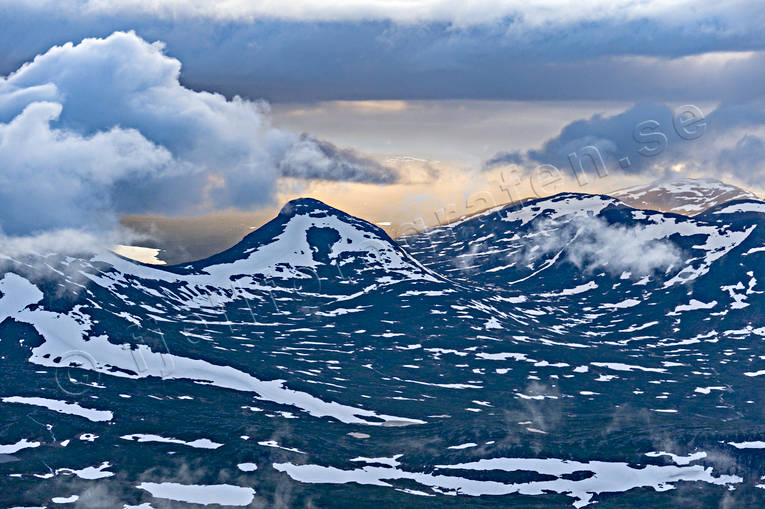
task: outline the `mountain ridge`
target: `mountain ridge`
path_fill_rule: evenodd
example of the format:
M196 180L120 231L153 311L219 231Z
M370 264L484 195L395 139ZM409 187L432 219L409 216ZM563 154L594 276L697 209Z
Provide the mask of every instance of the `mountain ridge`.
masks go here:
M756 402L762 393L757 378L765 375L762 318L765 242L760 201L737 201L696 217L633 209L610 197L569 193L537 200L405 238L402 247L368 223L311 200L299 201L229 254L188 268L146 267L112 255L7 260L0 272L0 361L7 375L0 379L0 453L13 457L0 462L0 486L9 505L45 507L53 497L109 492L115 507L168 504L161 491L140 488L162 486L182 494L196 490L253 489L252 506L278 507L289 492L288 506L347 507L361 499L380 506L421 507L424 495L435 507L517 505L542 508L612 502L624 506L677 504L690 492L700 508L727 497L746 508L765 500L758 467L765 458L765 429ZM46 273L45 279L29 276L32 267Z
M677 213L682 215L697 214L726 202L741 199L751 199L761 201L756 195L713 179L664 179L648 184L595 195L617 199L628 206L638 209ZM291 200L280 209L276 216L255 231L273 222L301 211L305 213L311 210L340 213L347 218L353 217L315 198L304 197ZM474 217L493 213L505 209L521 207L527 203L563 195L577 195L596 196L592 194L573 191L567 191L545 197L529 198L492 207L474 214L463 216L433 228L459 223ZM254 231L246 235L231 247L197 260L173 263L168 266L178 269L215 257L231 249L241 248L241 242L252 235ZM690 202L688 196L682 195L689 189L683 189L682 185L689 186L701 189L706 185L711 187L711 192L718 194L710 197L696 197ZM664 206L651 200L630 199L629 194L639 194L643 195L658 192L662 198ZM368 223L367 227L383 239L394 240L387 233L376 225ZM692 211L683 209L690 206ZM724 192L718 192L721 187Z

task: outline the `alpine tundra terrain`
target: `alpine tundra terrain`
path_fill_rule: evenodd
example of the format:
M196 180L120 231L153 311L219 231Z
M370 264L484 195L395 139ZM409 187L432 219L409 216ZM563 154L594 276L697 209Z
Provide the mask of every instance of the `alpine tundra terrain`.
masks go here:
M160 268L139 264L112 254L2 256L0 283L0 500L3 506L142 508L223 506L280 508L415 507L765 507L765 272L765 203L750 195L718 200L719 182L699 181L623 191L617 197L568 193L493 209L448 225L394 241L374 225L309 198L288 202L278 216L230 249L203 261ZM662 201L663 213L638 204L652 196Z

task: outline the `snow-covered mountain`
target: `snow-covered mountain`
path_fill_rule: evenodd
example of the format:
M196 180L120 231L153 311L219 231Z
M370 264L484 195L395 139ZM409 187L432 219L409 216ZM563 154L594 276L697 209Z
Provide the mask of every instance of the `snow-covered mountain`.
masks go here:
M0 279L0 497L6 506L156 507L347 507L360 504L371 507L582 507L596 502L603 507L709 506L758 507L764 503L765 426L761 406L765 376L764 320L765 202L747 199L721 204L693 217L635 209L612 197L569 193L488 211L448 226L394 241L376 226L308 198L289 202L277 217L230 249L208 259L179 266L149 267L112 255L4 257Z
M670 178L656 181L646 185L640 185L616 191L610 194L633 208L654 210L689 215L694 215L727 202L746 199L757 200L757 196L738 187L710 178L693 179L689 178Z

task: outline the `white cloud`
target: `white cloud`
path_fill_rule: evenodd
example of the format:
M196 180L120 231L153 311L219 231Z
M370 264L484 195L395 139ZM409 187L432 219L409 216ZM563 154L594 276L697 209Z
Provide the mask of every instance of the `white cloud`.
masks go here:
M70 43L52 48L0 81L0 229L12 237L64 229L76 229L94 232L112 231L121 215L131 213L185 214L230 208L251 208L268 204L274 196L277 179L283 175L336 180L391 182L396 176L385 168L348 150L324 142L271 127L268 104L187 89L179 83L181 62L165 55L162 43L149 44L133 33L118 32L104 39L87 39L76 45Z
M681 250L668 240L656 239L653 233L640 225L630 226L613 225L598 217L577 216L569 222L562 225L550 220L541 223L537 229L538 234L534 237L536 249L527 251L521 255L527 262L559 251L564 250L566 259L584 272L591 272L599 269L617 275L625 271L632 273L632 277L638 277L679 265L681 261Z
M149 172L161 173L174 164L172 155L166 150L151 143L136 130L115 128L87 136L61 129L51 129L51 122L58 120L62 108L59 103L37 102L29 105L8 124L0 124L0 159L3 163L0 180L0 224L8 234L32 233L44 230L90 225L94 229L109 228L115 225L117 218L113 212L112 201L115 182L128 178L141 179L147 177Z

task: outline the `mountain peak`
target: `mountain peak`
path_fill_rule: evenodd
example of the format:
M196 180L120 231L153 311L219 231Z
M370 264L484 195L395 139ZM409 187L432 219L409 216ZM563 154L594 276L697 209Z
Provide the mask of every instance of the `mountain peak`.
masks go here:
M315 211L332 212L338 211L338 210L317 199L308 197L303 197L291 200L286 203L279 212L279 216L291 216L310 213Z
M215 276L216 281L224 281L254 275L284 279L302 279L320 275L326 279L337 276L340 267L345 274L352 272L360 276L364 273L377 273L375 277L380 276L382 281L391 282L406 279L420 279L434 281L438 279L408 254L379 227L330 206L314 198L300 198L287 202L276 217L251 233L234 246L216 255L173 270L195 273L205 273Z

